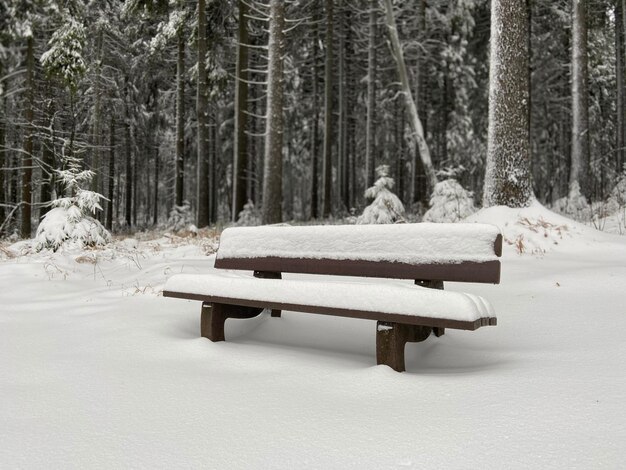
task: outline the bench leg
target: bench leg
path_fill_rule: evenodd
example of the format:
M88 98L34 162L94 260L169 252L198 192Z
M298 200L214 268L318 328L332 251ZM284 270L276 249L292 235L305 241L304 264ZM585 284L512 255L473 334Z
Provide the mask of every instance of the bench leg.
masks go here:
M379 365L384 364L399 372L405 371L404 349L407 342L418 342L423 341L430 335L432 328L428 327L402 324L389 322L377 321L376 345L377 363Z
M281 310L273 309L271 311L271 317L275 317L280 318L281 316Z
M227 318L236 318L241 319L252 318L261 313L263 309L259 308L246 307L215 303L204 302L202 305L201 316L201 336L209 339L214 342L225 341L225 336L224 332L225 326L225 322Z

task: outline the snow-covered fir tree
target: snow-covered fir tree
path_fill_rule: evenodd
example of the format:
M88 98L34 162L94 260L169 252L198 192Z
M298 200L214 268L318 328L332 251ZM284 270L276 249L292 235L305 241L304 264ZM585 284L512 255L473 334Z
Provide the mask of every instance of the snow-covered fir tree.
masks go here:
M394 185L394 180L389 175L389 165L381 165L375 169L378 177L373 186L369 188L365 191L365 197L369 199L373 199L372 203L366 207L363 213L357 220L357 224L389 224L404 221L405 208L399 198L391 191Z
M476 211L473 199L473 193L464 189L455 179L451 178L440 182L436 185L430 200L430 207L423 217L423 222L456 222L467 217Z
M101 211L100 200L104 198L101 194L81 188L88 185L95 174L90 170L81 170L81 159L74 157L66 157L66 170L56 170L57 177L64 187L66 196L55 199L52 203L53 209L47 212L38 227L36 237L36 250L49 249L56 251L62 246L70 248L80 248L105 245L110 239L110 235L101 223L93 217L97 211Z

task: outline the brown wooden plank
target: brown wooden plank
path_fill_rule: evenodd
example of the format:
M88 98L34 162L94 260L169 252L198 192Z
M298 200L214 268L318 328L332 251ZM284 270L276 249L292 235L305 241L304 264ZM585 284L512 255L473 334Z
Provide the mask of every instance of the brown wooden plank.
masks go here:
M215 262L215 267L221 269L318 274L401 279L427 279L433 281L471 282L499 284L500 280L500 260L492 260L485 262L463 262L456 264L410 264L406 263L354 260L316 259L268 257L258 258L228 258L220 257L219 252Z
M426 326L440 328L449 328L467 330L473 330L491 324L491 319L483 318L472 321L464 321L449 319L397 314L382 312L374 312L312 305L262 301L257 300L228 298L216 296L193 294L170 291L164 291L163 296L168 297L200 301L204 302L234 305L256 308L262 308L338 316L391 322L403 324ZM423 310L428 306L419 306Z

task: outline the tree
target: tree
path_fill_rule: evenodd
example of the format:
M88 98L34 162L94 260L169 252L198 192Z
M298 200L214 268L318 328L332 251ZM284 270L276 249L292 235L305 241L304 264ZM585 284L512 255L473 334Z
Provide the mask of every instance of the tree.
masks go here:
M327 24L325 45L326 49L325 72L325 92L324 137L323 170L323 198L322 217L327 218L331 212L332 159L333 129L333 55L334 51L333 22L333 0L326 0L326 24Z
M282 0L270 0L269 39L268 47L269 59L267 93L267 109L265 143L265 153L263 191L262 224L278 223L282 221L282 152L284 125L283 127L283 66L285 6Z
M365 193L365 197L372 200L372 203L366 207L363 213L357 220L357 224L389 224L404 220L404 206L398 197L392 191L394 184L394 180L389 175L389 165L380 165L376 170L378 177L373 186L367 189Z
M248 154L246 128L247 117L246 117L248 94L248 29L247 24L248 6L245 0L238 0L239 11L237 55L236 69L235 102L235 124L233 158L233 188L232 221L236 222L239 214L243 209L247 201L246 187L248 160Z
M208 90L206 70L206 56L207 52L206 33L206 21L205 0L198 0L198 45L197 68L198 75L197 82L196 108L197 114L197 182L196 180L197 189L196 193L197 197L197 226L200 228L208 226L210 222L209 185L209 166L208 127Z
M491 45L490 68L489 119L487 163L483 200L484 206L505 205L511 207L526 207L533 197L530 176L529 107L529 18L527 1L513 0L493 0L491 16Z
M420 156L425 173L426 171L428 186L428 193L432 192L437 183L437 177L433 165L428 144L426 142L423 127L419 117L417 107L412 95L407 68L405 64L404 55L399 38L392 5L391 0L384 0L387 26L391 42L392 49L396 62L401 85L401 90L404 98L413 137L419 150Z
M572 63L571 67L572 75L571 83L572 89L572 148L569 186L570 194L581 193L589 199L591 193L589 170L590 143L589 134L589 117L588 88L589 84L588 71L588 41L587 18L587 0L572 0Z

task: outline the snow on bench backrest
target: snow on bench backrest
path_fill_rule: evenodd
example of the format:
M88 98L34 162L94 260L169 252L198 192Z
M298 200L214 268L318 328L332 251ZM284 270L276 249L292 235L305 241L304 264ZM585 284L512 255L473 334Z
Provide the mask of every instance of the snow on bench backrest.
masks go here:
M296 226L271 226L227 228L222 234L215 264L216 268L285 272L292 272L415 279L485 282L498 283L500 272L501 236L498 227L484 224L420 224Z

